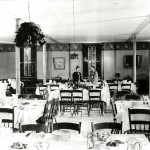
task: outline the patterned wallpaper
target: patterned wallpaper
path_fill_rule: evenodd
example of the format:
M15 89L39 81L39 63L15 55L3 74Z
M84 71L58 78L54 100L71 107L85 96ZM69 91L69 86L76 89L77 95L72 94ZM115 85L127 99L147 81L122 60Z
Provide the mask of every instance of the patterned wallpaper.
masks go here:
M0 52L15 52L15 45L13 44L0 44Z
M46 47L47 51L69 51L69 49L72 51L82 51L82 43L72 44L63 44L59 43L61 44L47 44ZM102 48L101 50L129 50L133 50L133 42L122 42L118 43L104 43L100 44ZM13 44L0 44L0 52L15 52L15 45ZM150 46L150 43L148 42L138 42L136 43L137 47L137 50L148 50ZM42 51L42 47L38 47L37 50L38 51Z
M121 42L119 43L102 43L102 50L133 50L133 42ZM137 50L148 50L149 48L150 43L148 42L137 42L136 45Z

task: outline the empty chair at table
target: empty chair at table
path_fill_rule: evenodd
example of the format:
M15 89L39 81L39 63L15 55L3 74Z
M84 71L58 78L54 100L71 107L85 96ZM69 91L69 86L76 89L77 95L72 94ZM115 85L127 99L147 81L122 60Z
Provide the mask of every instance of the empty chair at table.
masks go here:
M41 95L31 94L30 96L29 94L29 99L30 99L33 100L31 99L43 100L43 95Z
M137 134L141 133L143 134L150 133L150 109L132 109L128 108L129 120L130 128L129 133L136 134L137 132Z
M127 94L125 98L127 100L140 100L140 96L139 95L131 94Z
M113 113L114 121L116 121L117 109L115 102L113 98L110 99L110 105L111 103Z
M56 77L53 79L57 82L55 83L61 83L62 82L62 78L60 77Z
M45 125L48 126L48 132L52 131L51 130L51 127L53 123L53 107L54 101L53 100L51 101L47 101L47 103L45 105L43 115L36 120L37 124L41 125Z
M27 99L28 101L29 97L29 94L21 94L17 97L20 99Z
M44 125L34 124L28 124L24 125L21 125L20 132L33 131L35 131L37 133L42 132L47 133L48 131L48 127Z
M123 83L121 85L121 90L125 92L127 93L125 94L129 94L131 91L131 83L125 83L127 84Z
M122 122L120 123L113 122L109 122L95 123L91 122L92 132L96 132L95 131L107 129L107 132L109 128L111 130L109 131L113 134L122 134Z
M0 116L2 120L2 126L7 127L9 127L13 129L14 132L14 107L12 108L0 108Z
M51 85L50 86L50 91L57 90L59 89L59 85L57 84L53 84Z
M73 112L72 112L74 109L74 103L72 97L72 91L70 90L61 90L60 93L60 99L61 97L60 106L60 110L62 114L65 112L69 111L69 113L70 111L72 116L73 114Z
M72 91L72 95L74 106L74 114L77 114L77 116L80 111L81 113L81 118L82 116L82 107L84 103L83 100L83 90L74 90Z
M59 99L53 99L52 102L53 100L52 113L52 122L54 119L57 124L57 120L56 119L58 115L59 111Z
M81 131L81 122L77 123L65 122L60 122L58 123L54 123L53 126L53 131L58 130L65 129L78 131L76 132L80 133Z
M92 108L96 108L94 107L98 108L99 114L100 116L103 111L103 101L101 99L101 90L97 89L92 90L94 89L90 90L89 89L89 94L88 109L88 116L90 116L91 111L95 110Z
M109 86L110 96L112 97L114 95L114 91L116 91L117 93L118 89L118 84L116 83L110 83L108 84Z

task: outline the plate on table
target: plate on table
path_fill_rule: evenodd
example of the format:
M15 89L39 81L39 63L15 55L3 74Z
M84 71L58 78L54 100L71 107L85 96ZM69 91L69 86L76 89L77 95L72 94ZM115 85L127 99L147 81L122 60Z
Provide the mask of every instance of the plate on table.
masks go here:
M60 141L67 141L70 137L71 135L69 131L65 130L57 130L53 132L52 135L53 140Z
M23 102L25 103L22 103L22 105L29 105L31 103L27 102Z
M14 142L13 144L9 146L9 149L12 150L27 150L28 149L28 145L24 143L18 142Z

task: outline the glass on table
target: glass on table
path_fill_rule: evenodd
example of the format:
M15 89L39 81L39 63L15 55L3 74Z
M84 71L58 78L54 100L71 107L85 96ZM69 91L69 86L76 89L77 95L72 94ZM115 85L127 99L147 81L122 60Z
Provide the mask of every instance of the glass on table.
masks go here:
M139 141L136 139L132 137L131 137L127 139L127 150L142 150L142 145L141 141Z
M96 139L96 134L93 132L91 132L87 134L87 148L89 149L93 149L94 147L94 142Z

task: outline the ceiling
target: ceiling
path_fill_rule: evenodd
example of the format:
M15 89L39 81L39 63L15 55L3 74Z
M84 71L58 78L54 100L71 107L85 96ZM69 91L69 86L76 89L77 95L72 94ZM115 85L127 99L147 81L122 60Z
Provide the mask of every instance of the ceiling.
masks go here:
M91 43L114 42L123 42L128 40L132 40L132 35L135 34L137 41L150 41L150 16L150 0L0 0L0 43L13 43L15 37L16 23L16 17L21 19L20 23L31 21L35 23L40 25L42 30L47 37L47 42L50 43L56 42L65 43Z

